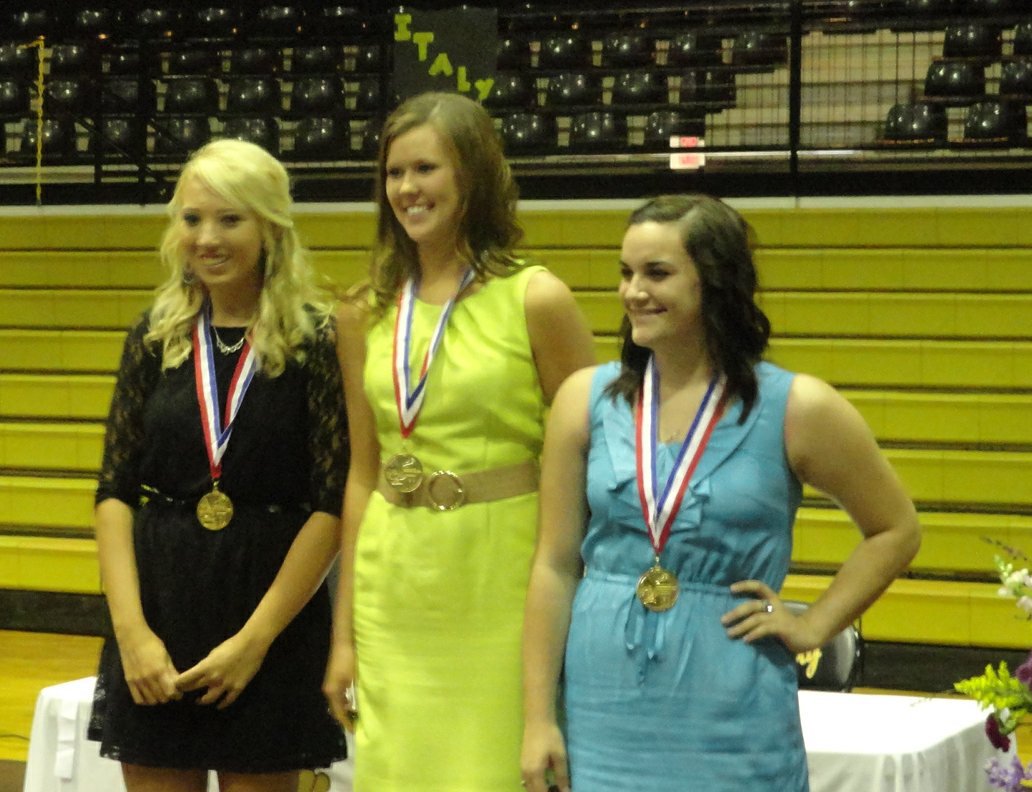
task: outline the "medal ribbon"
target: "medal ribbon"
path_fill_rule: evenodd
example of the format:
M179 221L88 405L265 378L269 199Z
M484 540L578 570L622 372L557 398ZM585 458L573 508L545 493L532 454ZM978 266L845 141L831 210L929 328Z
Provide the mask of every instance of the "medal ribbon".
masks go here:
M393 378L395 397L402 438L408 438L414 429L425 395L428 372L441 341L449 318L459 294L473 281L475 273L470 267L463 275L455 292L444 306L433 332L421 366L419 378L415 386L411 388L410 351L413 312L418 281L410 277L398 295L398 308L393 337Z
M256 358L248 338L244 344L230 383L224 417L220 412L220 404L213 351L210 334L210 304L199 313L193 332L193 344L196 391L202 420L202 426L212 479L217 482L221 474L221 459L228 445L233 423L252 380L256 369Z
M685 438L681 445L672 471L661 492L657 492L656 466L659 379L654 360L650 357L645 373L635 412L637 481L641 506L657 561L669 537L672 525L690 480L724 408L725 378L715 376L711 381Z

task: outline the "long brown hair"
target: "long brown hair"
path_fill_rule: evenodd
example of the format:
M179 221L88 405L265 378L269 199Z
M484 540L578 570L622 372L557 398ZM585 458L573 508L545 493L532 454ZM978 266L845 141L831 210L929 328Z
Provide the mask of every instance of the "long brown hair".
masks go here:
M505 275L521 267L522 263L512 252L524 233L516 220L517 188L503 153L502 144L489 115L479 104L460 94L429 91L406 100L386 120L380 140L375 197L378 210L377 234L371 276L375 312L381 314L393 301L404 280L419 273L417 248L395 217L386 195L386 161L391 144L398 137L423 124L432 125L454 164L461 200L456 254L483 279L490 275Z
M701 304L707 354L714 370L727 376L727 397L742 399L743 407L740 420L744 420L754 404L758 389L754 367L761 359L769 343L770 321L754 300L759 284L752 253L753 231L741 215L722 201L705 195L666 195L651 199L629 215L628 227L646 222L677 223L685 249L696 268L701 284ZM629 321L625 315L620 331L622 371L605 391L613 398L621 396L633 404L641 387L651 350L633 343Z

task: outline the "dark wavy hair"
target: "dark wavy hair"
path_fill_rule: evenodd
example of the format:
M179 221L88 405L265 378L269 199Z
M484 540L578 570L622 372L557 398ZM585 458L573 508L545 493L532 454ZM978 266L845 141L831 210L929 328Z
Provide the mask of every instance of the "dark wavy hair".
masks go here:
M751 227L734 209L718 199L703 195L664 195L650 200L630 214L628 227L648 222L677 224L686 251L697 269L701 285L701 306L707 353L714 370L727 376L727 398L740 398L744 406L739 420L744 420L755 403L758 388L754 367L762 358L769 342L770 321L754 300L759 284L752 253L754 236ZM633 404L642 385L645 369L652 351L633 343L629 319L625 316L620 330L622 371L606 390L612 398L621 396Z
M391 144L396 138L417 127L428 124L437 131L455 169L460 200L457 255L474 269L480 280L489 275L506 275L523 265L512 250L524 236L516 217L518 190L504 155L501 141L490 116L481 105L458 93L428 92L407 99L386 120L380 139L375 195L378 212L377 232L371 277L376 312L381 313L392 303L405 279L419 273L417 248L395 217L386 195L386 161Z

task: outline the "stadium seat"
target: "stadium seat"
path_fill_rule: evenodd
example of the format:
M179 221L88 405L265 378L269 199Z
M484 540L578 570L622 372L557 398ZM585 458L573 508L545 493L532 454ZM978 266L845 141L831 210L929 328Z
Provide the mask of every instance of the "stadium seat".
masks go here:
M925 97L951 105L966 105L985 95L985 69L982 65L967 61L957 61L939 61L931 64L927 70L925 82Z
M1026 102L1032 102L1032 58L1024 57L1003 62L999 85L999 91L1001 98Z
M345 93L343 83L339 77L331 75L329 76L307 76L294 81L291 88L290 115L296 118L302 118L308 116L339 116L345 113Z
M263 147L271 154L278 156L280 148L279 135L279 128L276 119L265 117L234 117L226 120L222 132L223 137L240 139L254 143Z
M358 80L356 93L354 95L355 109L361 112L377 112L380 108L382 92L379 76L367 76Z
M496 75L490 94L484 100L484 106L492 109L505 108L529 108L536 104L537 98L537 93L535 81L530 75L522 72L501 72Z
M552 152L557 144L557 132L555 120L552 116L528 111L509 113L502 118L501 133L507 154L514 155Z
M227 83L228 87L226 97L226 112L255 115L278 116L282 110L280 83L276 77L247 75L230 78Z
M106 113L119 113L124 114L141 113L150 117L157 109L156 91L151 78L117 77L106 79L101 85L101 108Z
M2 34L5 39L13 39L19 41L29 41L41 36L51 35L54 19L47 9L40 7L14 11L10 16L10 29Z
M339 160L350 157L350 132L346 121L338 117L307 117L299 121L295 130L292 158L296 160Z
M77 143L77 132L73 119L51 117L43 119L42 152L43 161L48 164L73 164L78 160ZM23 160L34 160L36 154L37 136L37 120L33 118L25 119L22 131L20 153Z
M375 120L371 120L365 124L361 134L361 146L360 150L363 157L370 159L376 159L378 155L381 124Z
M862 667L863 643L859 633L854 625L849 624L815 652L804 653L796 658L797 680L800 688L844 692L852 691ZM781 601L795 616L804 613L809 607L806 603L790 600Z
M770 69L787 64L788 50L787 37L781 34L762 31L745 31L736 36L732 49L732 62L738 68L761 69Z
M1027 21L1018 24L1015 29L1013 40L1013 53L1016 55L1032 55L1032 21Z
M58 77L71 76L80 77L94 74L98 66L96 50L85 44L55 44L51 49L49 63L51 77Z
M352 5L336 5L330 4L307 9L305 15L305 25L309 33L314 33L322 35L331 34L340 34L362 28L366 21L364 14L360 9Z
M619 73L615 78L612 90L612 101L614 105L631 105L657 103L668 103L668 88L666 78L650 69Z
M567 108L588 105L596 105L601 103L601 86L595 77L584 72L566 72L550 76L546 93L548 106L559 108Z
M101 142L101 152L104 159L111 160L125 160L134 161L144 155L145 141L142 128L136 118L114 117L107 117L102 119L99 131ZM89 155L94 154L95 138L91 135L90 146L88 150Z
M1002 35L999 29L987 24L970 22L969 23L949 25L946 30L943 46L943 56L950 58L979 58L990 59L999 58L1002 53Z
M79 78L69 78L53 79L46 82L44 90L46 105L52 113L79 115L93 109L93 82L89 77Z
M985 101L972 104L967 111L964 124L964 143L1001 146L1023 146L1027 141L1027 118L1025 106L1021 104L996 101Z
M583 68L592 65L592 49L590 40L585 36L574 33L551 34L544 38L540 43L538 62L539 67L549 69Z
M621 151L627 147L627 131L625 118L610 111L592 111L575 115L571 121L569 145L571 151L578 152L611 151Z
M308 45L293 48L290 71L295 74L331 74L339 70L343 59L341 46L324 44L322 45Z
M290 5L260 5L256 14L250 15L244 22L245 27L255 34L263 37L283 38L293 36L297 34L302 25L302 14L300 8Z
M383 49L379 44L364 44L357 47L353 55L349 54L345 57L350 70L359 73L379 73L382 67L384 58Z
M531 52L527 41L521 37L508 36L498 39L496 65L499 70L509 69L516 70L529 68L531 61Z
M722 39L717 35L692 32L678 33L669 43L669 47L667 51L667 61L670 66L704 66L717 65L722 62Z
M34 80L38 71L36 50L21 47L14 43L0 45L0 78L19 79Z
M654 47L652 39L639 33L630 33L614 32L606 35L603 40L602 49L602 64L609 67L627 67L644 66L653 62L654 54Z
M282 58L280 51L276 48L269 46L249 46L232 49L229 58L229 73L237 75L274 75L279 69Z
M705 73L701 86L697 82L695 89L701 102L707 112L716 112L735 107L737 99L735 72L731 69L711 69ZM681 101L684 102L685 78L682 75L681 86Z
M134 28L143 39L161 39L172 35L176 35L182 31L181 17L179 12L169 7L157 7L146 7L136 11Z
M948 120L944 107L930 103L919 102L917 103L900 103L893 106L888 112L885 124L884 137L887 142L938 145L946 142L948 129Z
M224 6L203 6L190 12L184 12L184 26L187 33L190 37L202 39L220 38L230 36L239 23L239 19L234 7Z
M121 16L114 8L96 7L91 8L87 7L74 12L71 28L73 36L84 39L93 40L103 37L107 39L118 38L122 32Z
M22 117L29 112L30 99L29 84L22 80L0 79L0 117Z
M156 156L181 160L211 139L211 128L209 119L205 117L189 116L173 116L161 120L156 126L156 132L154 140L154 152Z
M136 48L128 48L115 50L108 54L106 59L108 64L107 75L114 75L135 76L141 73L149 75L157 75L160 71L159 53L146 46Z
M218 87L213 79L204 77L186 77L188 78L165 80L166 87L163 111L164 113L181 115L185 114L214 115L218 112L219 104Z
M704 118L700 115L691 115L682 110L674 110L669 109L652 111L646 118L644 130L644 145L647 150L664 151L670 149L670 138L676 136L703 136L705 129Z
M222 60L220 52L214 48L208 47L186 49L176 49L168 54L168 73L172 75L203 76L216 76L222 72Z

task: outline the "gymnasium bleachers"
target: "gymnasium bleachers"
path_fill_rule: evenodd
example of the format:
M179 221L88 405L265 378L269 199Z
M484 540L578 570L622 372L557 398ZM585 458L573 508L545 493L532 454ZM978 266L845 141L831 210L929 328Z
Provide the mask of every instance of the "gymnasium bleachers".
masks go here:
M1032 208L754 208L742 209L757 231L764 304L776 329L769 357L792 369L814 373L841 388L867 419L920 508L925 534L922 550L909 571L862 619L865 639L953 646L1022 647L1026 635L1016 627L1013 604L998 597L992 577L993 548L983 537L1032 550L1032 297ZM160 275L153 250L164 220L158 210L0 216L0 555L0 589L97 595L99 589L90 514L104 418L125 328L147 303ZM599 358L614 358L620 311L614 288L625 209L591 210L561 202L524 207L525 253L547 264L572 287L596 335ZM808 492L797 522L793 570L785 594L805 601L816 596L858 539L847 518L814 492ZM306 210L298 223L320 269L332 281L345 286L362 276L373 225L368 205Z

